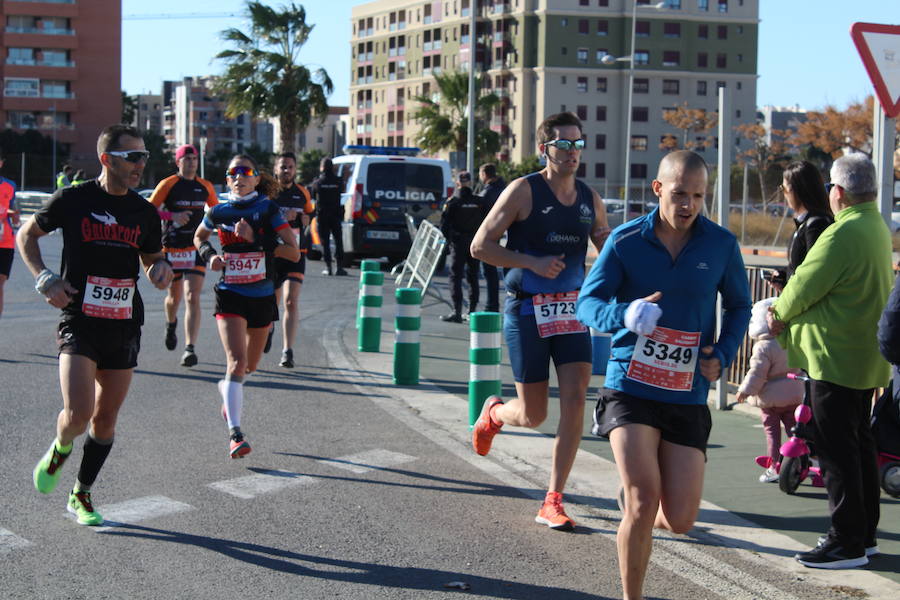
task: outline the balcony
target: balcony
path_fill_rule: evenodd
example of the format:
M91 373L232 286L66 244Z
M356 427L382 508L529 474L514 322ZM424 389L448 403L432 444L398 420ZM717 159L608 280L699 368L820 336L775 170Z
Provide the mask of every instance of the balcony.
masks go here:
M58 68L75 67L75 61L40 61L33 59L21 59L7 58L5 64L13 66L28 66L49 67Z
M75 4L75 0L15 0L13 1L20 2L46 3L51 4Z
M43 28L33 27L18 27L8 26L4 29L6 33L15 34L34 34L57 35L75 36L75 31L71 29L59 28L51 28L47 27Z

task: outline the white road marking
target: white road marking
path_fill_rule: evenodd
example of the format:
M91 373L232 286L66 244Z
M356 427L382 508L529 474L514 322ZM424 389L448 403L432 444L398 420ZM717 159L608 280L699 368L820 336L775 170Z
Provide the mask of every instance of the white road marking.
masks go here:
M332 459L321 459L316 462L347 470L357 474L362 474L372 470L381 469L409 462L416 460L416 457L409 456L404 454L381 449L372 450Z
M19 536L8 530L0 528L0 554L5 554L32 545L32 542Z
M148 496L111 504L99 506L95 509L103 516L104 522L103 526L92 528L96 531L101 531L122 524L132 524L168 515L194 510L194 506L174 500L164 496ZM69 518L75 519L75 515L67 514Z
M207 487L244 499L252 499L257 496L290 487L313 483L315 478L291 472L278 470L266 470L261 473L212 483Z

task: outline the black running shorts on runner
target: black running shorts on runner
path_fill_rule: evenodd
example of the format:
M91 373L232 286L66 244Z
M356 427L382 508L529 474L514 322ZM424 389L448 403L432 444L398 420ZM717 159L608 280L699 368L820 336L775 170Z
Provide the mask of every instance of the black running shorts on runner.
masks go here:
M245 318L248 328L258 328L267 327L274 321L278 320L278 312L274 294L269 296L257 297L246 296L227 290L215 289L216 300L215 311L217 318L221 318L233 316Z
M0 248L0 275L4 275L8 278L10 273L14 254L14 250L11 248Z
M97 327L75 321L63 321L58 325L57 342L59 354L67 354L84 356L95 362L98 370L129 369L136 367L140 346L140 327L133 324L119 326Z
M643 424L660 430L662 439L671 443L700 449L705 454L712 423L709 407L705 404L675 404L643 399L607 388L602 388L599 393L597 404L595 409L593 433L608 438L611 431L617 427L629 424Z
M295 281L302 284L304 280L306 261L306 255L304 252L298 261L291 261L278 257L275 258L275 287L278 288L287 280Z

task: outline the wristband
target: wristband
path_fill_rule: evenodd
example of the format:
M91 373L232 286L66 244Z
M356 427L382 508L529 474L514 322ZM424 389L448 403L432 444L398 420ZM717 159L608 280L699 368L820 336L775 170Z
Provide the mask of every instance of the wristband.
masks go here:
M209 240L202 242L198 249L198 252L202 259L208 264L211 258L217 254L216 250L214 248Z
M60 277L45 267L38 275L35 279L35 289L38 293L45 294L48 289L60 279Z
M164 211L160 210L158 212L160 219L168 221L171 221L173 213L169 211Z

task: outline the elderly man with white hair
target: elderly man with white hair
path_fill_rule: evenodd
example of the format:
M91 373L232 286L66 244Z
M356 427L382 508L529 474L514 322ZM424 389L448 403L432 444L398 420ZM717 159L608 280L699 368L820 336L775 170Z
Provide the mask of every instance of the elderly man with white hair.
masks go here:
M875 443L870 428L870 411L874 388L885 386L890 378L890 367L880 354L877 339L877 324L893 283L891 236L876 206L876 180L874 164L861 153L840 157L832 166L828 193L836 221L823 232L787 284L768 316L770 329L788 353L790 366L805 369L811 378L808 389L813 411L813 441L824 473L832 525L815 549L794 556L806 567L836 569L856 567L868 564L868 557L878 553L876 530L879 518L879 490Z

